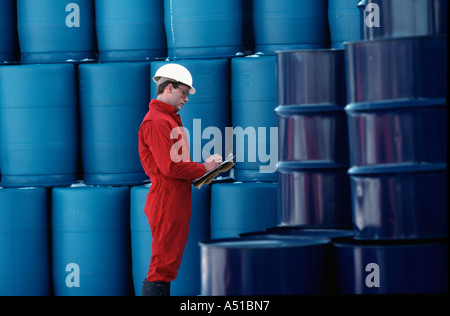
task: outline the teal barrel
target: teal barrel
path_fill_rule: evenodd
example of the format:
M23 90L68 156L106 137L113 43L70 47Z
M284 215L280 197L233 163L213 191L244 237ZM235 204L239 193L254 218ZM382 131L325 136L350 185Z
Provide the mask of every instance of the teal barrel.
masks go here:
M70 64L48 64L44 65L20 65L0 67L0 129L1 141L2 185L8 187L33 186L61 186L73 184L77 180L78 146L78 128L77 95L74 66Z
M99 60L107 62L114 61L142 61L165 58L167 54L166 40L164 24L164 4L163 0L134 0L130 1L116 0L95 0L96 30L99 55Z
M64 0L56 2L53 0L43 0L39 1L31 0L17 0L17 7L18 31L22 63L36 63L83 62L95 60L96 41L95 34L94 0Z
M287 0L259 0L253 2L253 21L255 48L255 52L271 55L275 55L275 51L282 50L314 49L321 48L325 48L329 46L329 35L327 11L328 0L318 0L314 1L306 0L293 1Z
M344 48L343 42L361 40L361 35L360 10L358 7L359 0L328 0L328 19L330 32L331 48L340 49Z
M148 63L107 63L103 64L85 64L79 66L79 79L81 142L81 151L83 175L83 179L86 184L111 185L130 185L143 183L148 178L145 174L140 162L138 151L138 130L143 118L148 111L150 80L150 67Z
M243 58L234 58L231 62L231 105L234 152L236 156L234 174L234 179L238 181L277 181L276 164L278 160L278 139L277 118L274 111L277 105L277 62L275 56L263 56L253 55Z
M179 269L177 277L171 284L171 295L176 296L191 296L200 294L200 250L198 246L198 242L209 239L209 221L210 199L210 187L207 184L200 189L192 188L192 207L191 220L188 240L183 254L183 258ZM142 296L142 283L145 279L147 275L150 263L152 238L149 225L144 210L147 195L150 185L145 185L141 186L136 186L131 188L130 202L131 207L130 212L132 259L132 267L134 290L136 296Z
M177 0L164 0L164 19L167 39L168 55L169 59L220 58L231 57L243 51L243 8L241 0L216 1L202 0L193 0L189 1Z
M262 230L277 225L277 183L253 182L234 182L232 183L216 183L212 185L211 194L211 239L234 237L242 233Z
M228 153L229 148L226 136L226 128L230 126L230 107L229 84L230 77L229 64L228 59L205 59L203 60L186 60L174 62L185 67L191 72L193 79L193 84L196 90L195 95L190 95L189 100L179 112L184 127L189 140L191 157L192 161L201 162L207 158L209 154L218 153L225 157ZM153 77L157 69L168 62L155 61L151 63L151 77ZM156 85L152 80L151 85L151 96L156 99Z
M2 8L0 11L0 64L7 63L13 63L17 61L18 57L18 49L17 26L16 0L6 0L2 2Z
M71 187L52 189L52 270L54 294L58 296L125 296L130 294L131 284L131 265L129 215L130 188L126 187L100 187L80 185L75 185Z
M0 296L46 296L51 294L50 263L50 255L48 229L47 196L46 190L42 188L5 189L0 187L0 251L1 255L0 266Z

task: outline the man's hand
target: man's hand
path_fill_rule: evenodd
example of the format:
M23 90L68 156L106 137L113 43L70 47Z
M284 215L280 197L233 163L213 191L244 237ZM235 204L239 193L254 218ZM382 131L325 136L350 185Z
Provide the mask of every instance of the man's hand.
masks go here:
M206 169L206 172L208 172L214 169L219 166L222 162L223 161L221 156L217 154L214 154L207 158L205 162L203 163Z

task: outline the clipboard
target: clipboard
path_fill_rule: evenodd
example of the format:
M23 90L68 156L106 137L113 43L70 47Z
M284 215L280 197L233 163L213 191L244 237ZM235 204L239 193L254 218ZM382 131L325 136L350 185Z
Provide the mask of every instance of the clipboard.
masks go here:
M220 173L229 171L234 165L233 159L236 157L230 153L226 160L223 161L219 166L212 170L206 173L201 177L193 180L192 183L195 187L199 189L205 184L210 184Z

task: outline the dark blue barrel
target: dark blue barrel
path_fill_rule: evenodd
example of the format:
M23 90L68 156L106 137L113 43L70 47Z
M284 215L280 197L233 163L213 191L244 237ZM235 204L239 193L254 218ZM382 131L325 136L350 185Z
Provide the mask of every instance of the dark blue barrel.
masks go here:
M360 7L361 9L361 22L364 39L371 40L385 38L415 37L419 36L442 35L447 35L447 0L415 0L417 1L403 0L394 1L386 0L365 0Z
M350 41L361 40L361 34L360 11L358 7L359 0L328 0L328 19L330 32L331 46L333 48L340 49L344 48L343 42Z
M188 2L181 0L164 0L164 19L167 38L168 56L172 59L215 58L231 57L243 51L243 32L242 28L243 22L243 8L241 0L216 1L202 0L193 0Z
M243 183L239 182L232 183L217 183L212 185L211 194L211 238L215 239L219 238L234 237L241 233L257 231L277 225L277 183L249 182Z
M167 57L166 37L164 26L164 7L163 0L136 0L132 1L108 0L97 0L95 3L95 8L97 39L100 61L143 61Z
M74 65L69 64L56 64L52 65L21 65L0 67L0 133L2 140L1 145L2 185L7 187L32 186L53 186L70 185L76 181L76 177L78 157L78 131L77 96Z
M129 211L130 205L129 187L99 187L79 185L65 188L54 188L52 192L52 267L54 295L59 296L124 296L130 294L131 282L130 223Z
M191 157L192 161L199 162L206 160L209 155L216 153L226 157L230 150L226 127L230 127L230 98L229 94L230 80L229 64L227 59L213 59L211 60L185 60L176 62L189 70L193 78L193 84L196 89L195 95L190 95L189 100L178 113L180 114L182 122L189 140ZM151 78L156 73L157 69L168 62L155 61L151 63ZM151 96L156 99L156 85L152 79L151 86Z
M337 259L338 288L340 294L431 294L448 293L448 245L446 241L399 242L381 243L356 241L350 239L334 243Z
M16 62L18 59L18 49L17 26L16 0L6 0L2 2L2 7L0 11L0 64L7 63Z
M356 104L362 108L370 107L373 103L383 102L391 107L418 105L426 105L445 104L447 81L447 41L446 37L437 37L417 37L355 42L346 44L347 93L349 106Z
M202 295L211 296L246 295L289 295L322 294L326 292L327 285L326 271L328 246L331 241L324 239L284 239L231 238L201 242L202 272Z
M313 49L329 47L329 33L327 11L328 0L319 0L315 1L303 0L293 2L289 0L259 0L253 2L253 20L254 30L255 52L260 52L265 54L274 55L276 50L293 50L313 48Z
M346 167L336 164L309 161L297 163L281 162L278 165L279 184L278 191L278 226L298 226L340 228L352 227L352 218L350 198L350 184Z
M324 239L331 239L329 240L340 239L346 237L351 237L355 234L353 230L349 229L318 228L316 227L309 228L299 227L275 227L269 228L263 231L239 234L239 237L252 238L266 238L264 239L273 238L279 239L282 238L304 238L317 239L315 238Z
M192 210L189 236L177 277L171 284L171 295L176 296L191 296L200 294L200 281L201 277L200 264L200 249L197 242L209 239L209 224L210 188L207 184L200 189L192 188ZM134 288L136 296L141 296L142 292L142 283L145 279L148 273L151 255L151 248L152 238L149 225L144 210L147 194L149 190L149 185L131 187L131 236L132 258L132 267Z
M234 58L231 62L231 105L234 153L236 156L235 160L234 179L238 181L277 181L276 166L278 158L278 151L277 122L274 110L277 104L277 65L275 56L262 56L254 55L243 58Z
M138 141L137 136L140 124L148 109L150 90L150 67L148 63L107 63L103 64L85 64L79 66L81 124L81 149L83 173L84 183L91 184L125 185L142 183L149 178L145 174L141 165L138 153Z
M1 255L0 266L0 296L43 296L50 295L51 284L50 271L50 254L48 232L47 199L46 189L40 188L8 189L0 188L0 251Z
M95 60L95 51L96 47L95 36L95 27L94 0L78 0L75 2L71 0L64 0L57 3L52 0L44 0L40 1L30 0L17 0L18 30L21 54L21 63L28 63L83 62Z
M447 199L446 164L423 164L403 164L369 167L354 167L349 170L351 177L351 185L355 238L362 239L416 239L442 237L447 237Z

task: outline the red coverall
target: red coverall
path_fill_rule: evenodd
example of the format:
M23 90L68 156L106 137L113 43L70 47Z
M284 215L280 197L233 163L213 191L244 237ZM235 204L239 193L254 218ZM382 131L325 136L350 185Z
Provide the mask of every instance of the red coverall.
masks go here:
M145 212L149 222L153 240L151 261L146 281L159 281L170 282L176 278L188 236L191 211L191 180L200 177L205 174L206 170L203 164L190 161L190 157L188 141L183 129L181 120L179 115L175 113L174 107L166 103L154 99L150 101L149 109L139 129L139 154L142 165L152 184L146 199Z

